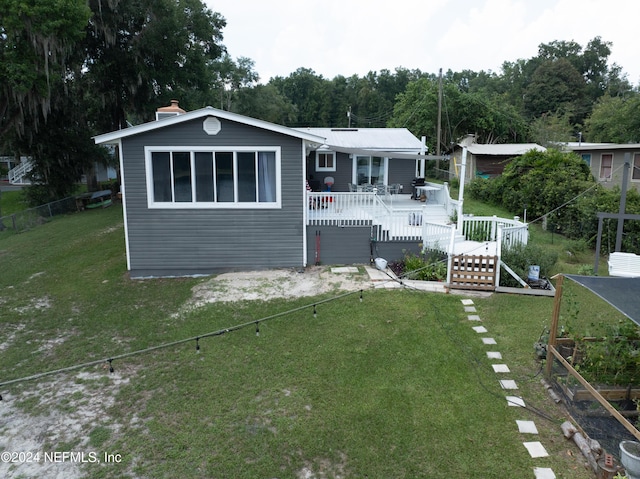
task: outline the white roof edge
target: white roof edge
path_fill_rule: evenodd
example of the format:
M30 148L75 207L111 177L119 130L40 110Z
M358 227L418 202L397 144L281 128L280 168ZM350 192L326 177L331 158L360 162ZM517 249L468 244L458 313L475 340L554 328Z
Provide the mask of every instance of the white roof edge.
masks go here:
M93 138L96 144L105 144L114 143L123 138L135 135L204 117L211 116L236 122L286 135L295 137L315 143L323 144L326 138L290 128L239 114L217 109L209 106L201 109L195 110L168 118L149 122L123 129L95 136Z
M573 151L592 150L612 150L635 149L640 149L640 143L598 143L584 144L580 145L567 146L568 149Z

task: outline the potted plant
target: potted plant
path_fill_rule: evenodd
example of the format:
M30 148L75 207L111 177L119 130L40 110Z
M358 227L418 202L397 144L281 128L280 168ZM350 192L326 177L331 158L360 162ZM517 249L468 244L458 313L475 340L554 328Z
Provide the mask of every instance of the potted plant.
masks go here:
M632 441L621 441L619 447L620 445L621 462L625 469L627 477L630 479L640 479L640 442Z

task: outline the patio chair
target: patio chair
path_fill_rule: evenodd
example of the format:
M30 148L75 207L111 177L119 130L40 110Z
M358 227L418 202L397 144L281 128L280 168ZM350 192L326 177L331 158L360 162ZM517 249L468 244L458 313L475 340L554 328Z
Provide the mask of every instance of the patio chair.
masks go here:
M374 186L375 190L376 190L378 195L386 195L387 191L387 186L382 183L376 183Z

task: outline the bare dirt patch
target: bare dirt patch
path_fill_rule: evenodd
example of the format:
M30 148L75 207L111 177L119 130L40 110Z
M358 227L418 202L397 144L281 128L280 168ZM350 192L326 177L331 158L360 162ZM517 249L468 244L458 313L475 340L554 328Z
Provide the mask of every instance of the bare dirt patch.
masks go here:
M219 275L200 284L193 289L193 297L187 308L197 308L214 302L234 302L248 300L266 300L278 298L291 298L306 297L335 292L355 291L371 287L371 281L364 269L358 269L358 273L341 272L337 273L326 267L309 267L301 272L291 269L283 269L263 271L228 273Z
M103 435L115 436L120 432L122 425L110 420L106 412L113 404L119 388L128 383L135 371L115 372L111 374L98 368L94 371L62 376L55 380L50 378L36 385L26 384L15 394L4 394L0 407L0 451L22 453L15 461L0 461L0 477L31 478L58 477L68 479L78 479L87 477L85 467L109 467L92 460L100 461L106 452L91 442L91 432L100 427ZM54 453L76 453L74 461L68 455L65 460L54 461Z

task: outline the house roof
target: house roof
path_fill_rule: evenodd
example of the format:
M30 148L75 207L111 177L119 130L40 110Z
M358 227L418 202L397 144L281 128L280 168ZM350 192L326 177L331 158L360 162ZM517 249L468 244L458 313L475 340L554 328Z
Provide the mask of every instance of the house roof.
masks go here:
M325 138L312 133L286 127L265 121L218 109L209 106L204 108L158 120L111 132L95 136L94 141L98 144L104 144L115 143L124 138L151 131L156 130L200 118L213 117L224 119L298 138L320 145L325 142Z
M579 145L568 145L567 148L573 151L605 150L611 151L614 150L640 150L640 144L638 143L617 144L613 143L583 143Z
M326 146L330 148L335 147L339 148L388 151L398 152L421 153L423 146L422 142L417 138L406 128L307 128L296 128L297 131L305 132L326 138Z
M427 150L421 141L416 138L407 128L314 128L308 127L295 129L325 137L327 141L318 149L345 153L387 157L398 159L415 159L419 158L433 159L437 157L420 153Z
M510 156L518 156L526 153L529 151L534 150L543 152L547 149L535 143L502 144L479 144L473 143L467 147L468 152L474 155Z

